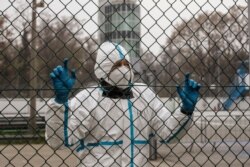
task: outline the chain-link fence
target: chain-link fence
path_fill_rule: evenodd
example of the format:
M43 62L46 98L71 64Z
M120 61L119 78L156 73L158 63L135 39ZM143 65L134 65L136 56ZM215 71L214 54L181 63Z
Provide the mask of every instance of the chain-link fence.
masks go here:
M207 0L160 0L156 1L136 0L28 0L2 0L0 7L0 142L0 158L1 166L174 166L250 166L250 143L249 79L248 0L229 0L225 1ZM193 114L183 110L183 98L180 98L176 85L183 85L186 72L191 74L190 78L201 84L200 95ZM69 75L65 70L76 69ZM64 59L68 57L68 66ZM72 87L67 101L67 94ZM197 84L194 89L198 91Z

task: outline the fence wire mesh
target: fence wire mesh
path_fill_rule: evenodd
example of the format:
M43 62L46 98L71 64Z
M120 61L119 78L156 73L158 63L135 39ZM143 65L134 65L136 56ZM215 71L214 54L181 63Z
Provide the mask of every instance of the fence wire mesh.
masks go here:
M250 166L250 142L249 77L248 0L229 0L225 1L207 0L157 0L151 1L139 0L40 0L7 0L1 2L0 9L0 148L0 166L148 166ZM69 96L70 101L61 106L53 100L58 94L50 74L59 65L63 65L65 58L69 58L68 69L75 69L76 81ZM182 101L178 94L176 85L183 85L185 73L191 73L190 78L201 84L200 95L192 116L181 113ZM133 86L126 90L125 98L116 94L124 91L124 84L120 89L117 85L112 95L103 93L107 89L114 88L110 79L114 74L116 83L125 82L118 74L131 77L131 73L122 74L121 65L128 66L134 73ZM120 56L130 57L130 65L123 61L115 62L112 58L113 52ZM102 81L98 75L110 71L111 65L107 63L115 64L120 70L112 67L115 74L110 73ZM108 55L102 45L106 41L113 42ZM107 58L98 59L99 54ZM128 52L124 56L124 49Z

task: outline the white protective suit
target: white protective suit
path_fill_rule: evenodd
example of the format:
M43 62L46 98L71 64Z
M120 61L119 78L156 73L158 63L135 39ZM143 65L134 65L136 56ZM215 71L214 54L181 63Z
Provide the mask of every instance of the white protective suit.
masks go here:
M179 110L171 114L168 110L151 89L144 84L138 84L134 83L132 87L133 98L127 99L114 99L102 96L103 91L100 87L84 89L68 102L68 106L59 104L52 99L49 102L49 109L46 115L46 139L49 145L55 149L62 148L69 148L77 152L82 163L82 166L93 167L93 166L120 167L151 166L148 160L149 154L149 140L154 134L159 141L166 143L177 141L185 134L191 122L191 117L180 112ZM110 70L113 63L120 59L126 58L129 62L129 58L126 54L126 51L120 46L106 41L100 48L98 52L95 68L95 73L98 78L103 78L111 84L118 83L122 85L129 83L127 79L133 80L133 76L132 71L128 71L128 68L119 68L120 72L117 71L110 75L111 81L106 77ZM116 78L122 77L114 75L128 72L127 76L123 77L128 78L122 81Z

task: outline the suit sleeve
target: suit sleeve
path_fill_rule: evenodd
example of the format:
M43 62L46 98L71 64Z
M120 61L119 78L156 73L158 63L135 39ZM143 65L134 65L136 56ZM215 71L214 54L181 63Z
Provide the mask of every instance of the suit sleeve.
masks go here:
M160 100L158 96L156 96L154 92L149 89L147 92L147 96L151 98L150 100L149 98L149 107L151 111L150 116L151 114L151 119L150 123L157 138L161 143L172 143L177 142L186 134L189 127L192 121L192 116L189 116L184 114L180 112L180 109L178 109L174 112L172 113L165 107L164 103Z
M53 148L56 149L61 149L68 148L75 149L80 144L79 141L85 137L89 127L91 118L88 111L83 107L80 101L81 97L78 96L69 101L69 103L64 105L56 103L54 99L51 99L48 103L48 107L49 107L46 114L45 113L46 127L46 131L45 135L47 143Z
M48 144L55 149L64 148L65 144L64 143L64 119L66 107L63 105L56 102L54 101L56 100L52 99L48 102L48 109L45 115L46 124L46 128L45 137Z

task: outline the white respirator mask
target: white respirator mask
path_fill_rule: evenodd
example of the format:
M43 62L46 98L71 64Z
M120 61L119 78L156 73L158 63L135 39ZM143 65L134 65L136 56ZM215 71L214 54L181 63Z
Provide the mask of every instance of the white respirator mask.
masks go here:
M115 62L110 71L108 75L108 82L112 85L116 86L122 89L125 89L129 87L133 81L134 77L134 75L132 71L131 67L129 63L126 59L123 59L116 62Z

